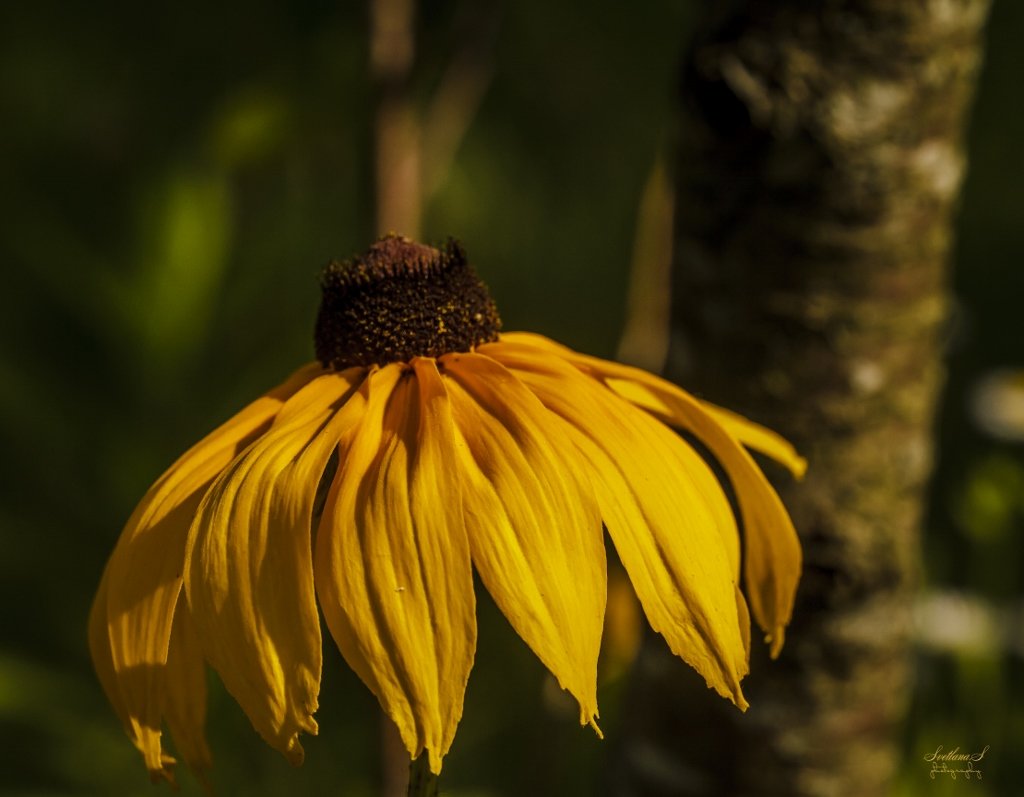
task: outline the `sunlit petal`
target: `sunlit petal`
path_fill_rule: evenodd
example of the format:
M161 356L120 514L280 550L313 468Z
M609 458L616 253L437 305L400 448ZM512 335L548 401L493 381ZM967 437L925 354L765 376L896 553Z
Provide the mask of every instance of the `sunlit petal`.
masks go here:
M623 436L615 442L600 441L613 461L629 458L631 451L640 453L643 463L661 462L657 473L643 473L643 480L664 479L662 486L665 495L656 499L674 501L675 511L708 521L704 527L716 529L725 549L734 579L738 579L740 571L740 539L735 517L720 483L702 458L690 445L671 430L625 404L598 382L582 374L562 357L514 342L500 342L480 347L478 351L506 365L543 400L546 406L592 439L599 441L610 413L613 423L607 432ZM652 452L657 452L661 460L652 459ZM640 450L642 443L654 448Z
M463 698L475 651L476 625L471 563L456 478L448 468L454 454L452 419L445 388L432 360L418 358L402 377L397 366L385 369L365 388L366 410L362 424L342 441L339 474L328 498L317 536L317 586L326 620L344 656L379 699L385 711L395 721L412 758L427 750L432 771L439 772L462 714Z
M176 603L179 595L187 529L200 499L212 480L249 444L267 430L284 401L323 370L319 365L310 365L298 370L288 380L244 409L181 456L148 491L129 520L110 559L106 573L106 615L110 645L110 663L132 738L141 751L151 772L168 778L167 757L160 750L161 708L164 704L166 660Z
M550 410L563 420L587 470L592 474L604 521L653 628L664 635L671 649L704 676L710 686L742 707L746 704L739 683L747 671L747 653L736 594L739 566L738 534L733 516L721 487L704 461L688 444L657 421L555 356L511 344L498 343L479 349L506 364Z
M458 468L473 560L483 582L513 627L581 706L581 723L593 723L596 716L596 670L606 598L606 562L599 512L581 460L562 428L531 392L498 362L476 354L452 354L441 358L456 425L464 440L451 467Z
M578 365L587 366L602 374L607 385L632 403L657 415L667 423L688 428L687 414L677 413L672 402L665 402L658 395L665 391L686 395L695 401L734 437L744 445L773 459L788 469L799 480L806 472L807 462L784 437L729 410L691 396L677 386L648 372L581 354L543 336L533 333L514 332L501 335L502 342L523 344L548 351ZM624 375L620 378L615 375L616 371Z
M802 564L801 547L791 520L778 495L738 439L719 423L720 416L712 416L700 402L677 388L640 372L648 381L647 386L670 408L680 424L699 438L722 465L734 486L744 525L744 576L747 595L754 618L767 635L772 657L779 655L784 639L784 630L791 617Z
M804 476L807 466L806 460L798 454L793 446L780 435L731 411L691 396L671 383L648 374L644 374L645 379L622 379L611 377L604 379L607 385L632 403L645 409L658 416L667 423L686 428L690 425L686 415L673 409L673 404L665 402L659 397L659 393L671 392L684 394L694 401L732 436L745 446L766 455L786 467L798 479Z
M294 764L302 763L303 750L297 739L299 732L314 734L318 731L311 714L316 710L321 668L321 639L313 585L310 527L314 500L320 476L353 414L340 409L365 372L361 368L322 375L290 398L271 430L262 436L216 480L204 498L189 532L185 569L185 586L201 649L260 734Z
M734 486L744 525L744 577L747 596L754 619L765 632L774 658L780 652L784 638L784 630L791 617L802 561L800 544L791 520L777 494L756 464L731 431L750 423L732 415L729 428L721 424L723 410L715 408L713 414L701 402L671 383L638 369L579 354L536 335L518 334L502 338L556 354L596 378L613 382L618 391L627 382L634 397L646 391L649 404L662 408L665 415L701 440L726 471ZM774 446L775 454L796 473L803 473L803 459L785 453L784 445ZM743 434L752 436L751 423ZM767 445L763 435L760 443Z

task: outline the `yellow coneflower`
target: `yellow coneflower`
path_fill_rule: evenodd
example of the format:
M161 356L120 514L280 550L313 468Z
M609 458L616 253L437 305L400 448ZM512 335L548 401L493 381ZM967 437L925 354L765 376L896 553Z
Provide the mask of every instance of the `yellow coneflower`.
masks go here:
M316 363L304 367L193 446L150 488L129 520L107 565L90 615L90 648L103 688L154 778L171 779L173 759L160 746L164 722L185 762L201 773L211 762L205 739L205 664L210 663L263 738L296 765L304 758L299 733L314 734L323 649L317 601L342 655L394 720L412 759L426 753L431 771L439 772L461 716L477 638L473 569L513 627L579 705L581 723L597 726L596 675L606 597L606 528L651 625L716 691L745 709L740 681L748 670L750 610L777 655L791 611L800 569L800 546L787 512L745 447L767 454L801 476L805 463L783 439L758 425L704 402L646 372L576 353L537 334L500 333L495 305L454 242L441 251L390 235L350 262L330 264L322 280L323 299L316 327ZM734 512L708 464L669 424L701 440L731 479L744 529L743 556Z

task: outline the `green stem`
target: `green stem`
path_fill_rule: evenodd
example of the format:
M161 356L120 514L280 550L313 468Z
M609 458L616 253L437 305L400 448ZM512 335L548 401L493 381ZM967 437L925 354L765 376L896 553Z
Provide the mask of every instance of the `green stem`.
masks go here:
M439 777L432 773L429 766L429 759L427 754L423 753L420 757L410 763L408 797L438 797L439 791Z

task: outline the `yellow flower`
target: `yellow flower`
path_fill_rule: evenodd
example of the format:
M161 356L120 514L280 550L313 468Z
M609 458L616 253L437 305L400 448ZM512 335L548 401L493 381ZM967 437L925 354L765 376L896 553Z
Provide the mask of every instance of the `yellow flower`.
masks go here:
M767 454L801 476L805 461L771 431L709 404L646 372L576 353L537 334L500 333L494 304L455 243L440 251L389 235L357 259L328 267L316 336L318 363L307 365L193 446L147 492L126 525L106 568L90 615L90 649L103 688L153 776L171 779L174 760L161 749L161 728L165 722L185 763L201 773L211 762L205 739L205 663L212 665L262 737L297 765L304 758L299 733L315 734L322 645L317 603L342 654L396 724L412 759L425 751L436 774L454 738L477 642L473 569L516 631L579 704L581 724L597 725L596 676L606 598L605 526L653 629L719 693L745 709L740 681L748 670L750 610L777 655L791 611L800 568L800 547L787 512L745 447ZM744 552L727 496L704 460L669 424L701 440L732 480L744 529Z

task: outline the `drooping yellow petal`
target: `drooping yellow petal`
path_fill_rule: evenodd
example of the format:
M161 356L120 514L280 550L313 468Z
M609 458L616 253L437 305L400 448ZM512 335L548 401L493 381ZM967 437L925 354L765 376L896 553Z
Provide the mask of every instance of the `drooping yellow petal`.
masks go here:
M796 480L802 479L807 469L807 460L799 454L791 443L779 434L736 413L706 401L699 401L700 406L718 422L731 435L745 446L767 456L787 468Z
M631 439L635 448L641 435L646 441L652 434L664 458L663 465L670 469L670 474L684 474L692 496L691 506L699 504L698 511L718 532L725 549L734 579L738 579L740 571L740 541L735 517L718 480L699 454L675 433L657 422L650 422L643 413L638 415L615 397L600 383L583 374L562 357L514 342L500 342L479 347L478 351L513 369L519 378L530 387L547 406L593 439L599 435L602 422L595 419L613 411L621 425L625 412L625 420L642 424L642 430L620 428L628 437L619 444L626 447ZM585 398L573 393L573 400L560 392L563 388L586 391ZM582 407L589 407L590 414L585 413Z
M707 413L732 436L745 446L766 455L783 465L799 480L806 473L807 461L796 452L792 444L776 433L729 410L690 396ZM658 391L675 390L684 393L681 389L664 380L648 375L652 379L662 383L657 391L640 381L610 377L604 380L609 387L632 403L649 411L671 424L685 428L688 424L685 416L673 411L673 407L659 399Z
M212 760L205 735L207 684L205 663L188 607L184 601L179 601L175 614L168 652L165 703L163 712L177 751L201 781L206 784L205 772L212 766Z
M738 532L723 489L700 456L684 441L661 424L554 355L512 344L499 343L479 347L479 351L504 363L555 414L562 419L593 478L602 516L652 627L664 636L671 650L693 666L717 692L746 708L739 681L747 673L747 649L736 595L739 566Z
M174 761L160 751L161 713L166 687L166 663L175 607L178 599L187 531L200 498L214 478L247 446L269 427L284 401L323 370L314 363L296 371L288 380L242 410L181 456L147 492L127 523L108 564L104 578L106 598L97 595L90 635L97 671L113 672L112 687L104 684L109 695L116 691L120 699L110 698L128 729L129 736L142 753L152 776L170 779L168 764ZM99 660L95 651L105 649L100 636L107 633L109 662Z
M206 496L190 531L185 575L186 589L196 617L197 633L210 660L262 736L297 765L304 755L296 737L299 731L317 733L313 714L319 686L321 644L312 581L310 522L317 485L345 424L354 419L346 409L338 410L364 374L360 368L324 375L299 392L281 409L270 431L217 480Z
M145 754L152 749L160 766L150 771L154 779L162 778L175 784L172 767L176 763L174 758L160 749L160 729L154 725L146 725L132 720L131 712L125 703L117 674L113 664L107 618L107 598L110 564L105 569L90 611L88 626L88 642L93 665L105 694L133 745Z
M532 393L503 366L479 354L450 354L440 359L453 409L454 422L463 440L451 465L458 472L473 561L487 589L519 635L580 704L582 723L596 724L596 673L606 596L606 560L599 512L583 467L586 463L576 452L563 429Z
M438 774L462 714L463 698L475 651L476 623L471 560L457 481L449 468L455 454L452 418L447 395L433 360L418 358L403 376L399 365L388 366L371 379L363 392L367 407L361 424L343 440L339 455L341 467L327 500L318 535L316 563L318 592L327 623L347 661L376 695L387 714L394 720L412 759L427 751L432 771Z
M744 445L771 458L788 469L798 480L806 473L807 462L785 438L773 431L727 409L690 396L736 439ZM604 380L612 389L631 402L662 418L666 423L686 427L686 419L673 411L671 404L667 404L657 396L661 390L684 392L676 385L639 369L622 366L632 374L627 379L608 375ZM600 368L602 364L615 366L616 364L578 353L545 337L532 333L504 333L500 339L509 343L518 343L544 349L577 364L590 365ZM650 381L658 385L657 391L649 388Z
M713 415L705 405L675 385L641 370L576 353L537 335L518 333L501 339L556 354L597 379L614 383L615 390L623 390L623 383L631 383L630 392L634 398L645 391L647 404L664 409L655 410L699 438L722 465L734 486L744 525L744 578L747 596L754 619L765 632L772 657L779 655L784 639L784 630L791 617L802 561L800 544L791 520L776 492L741 444L742 436L734 436L739 429L749 439L756 436L769 455L776 457L799 475L806 464L797 455L786 453L787 443L769 445L764 435L755 434L752 424L734 415L726 428L721 421L723 411L715 407Z
M669 407L680 424L699 438L722 465L734 486L744 525L744 580L752 614L766 635L772 657L777 657L784 643L784 630L791 617L802 564L801 546L791 520L778 495L745 449L700 402L677 388L640 372L655 395Z
M556 354L564 358L570 355L576 355L575 350L537 333L518 332L502 332L499 337L499 342L514 344L520 344L546 350L550 353Z
M298 734L318 732L312 714L316 711L321 669L321 637L314 593L311 547L311 517L317 485L341 434L355 420L343 405L363 377L363 368L320 376L300 390L287 403L271 428L215 480L204 498L189 532L184 574L186 594L202 651L262 737L297 766L304 757Z

